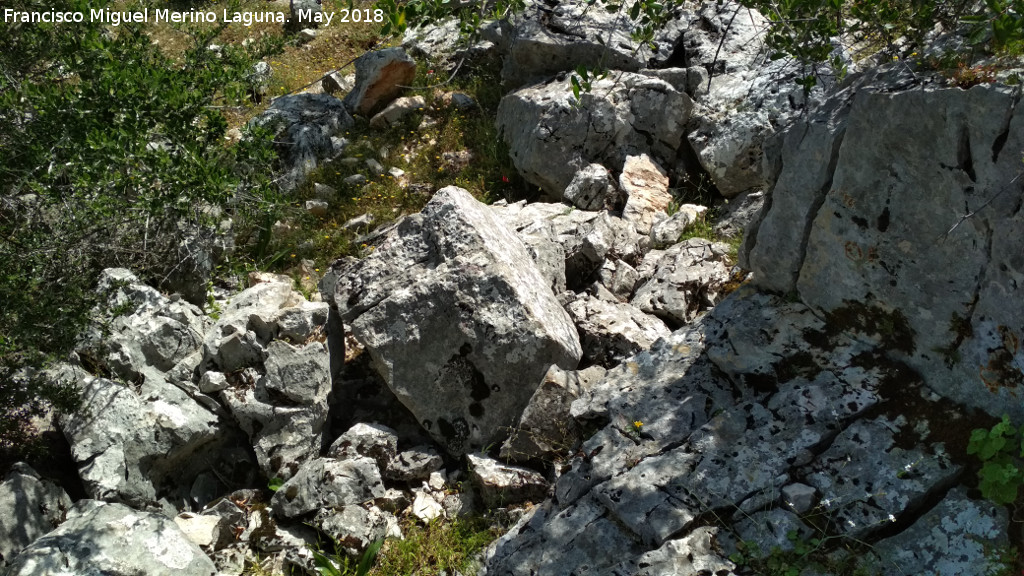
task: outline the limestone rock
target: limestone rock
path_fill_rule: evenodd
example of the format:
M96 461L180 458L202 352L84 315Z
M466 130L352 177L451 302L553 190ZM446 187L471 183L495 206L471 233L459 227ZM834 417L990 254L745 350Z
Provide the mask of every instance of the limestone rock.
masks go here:
M348 430L332 443L327 453L328 457L343 460L362 456L374 458L380 470L385 470L397 453L398 437L395 431L383 425L359 423Z
M473 480L478 489L484 504L488 508L502 507L527 501L540 501L547 495L548 484L541 474L528 469L504 464L490 457L468 453L467 458Z
M529 402L511 436L502 446L501 458L519 461L527 461L534 458L553 458L570 450L580 441L578 425L569 417L570 404L581 394L584 381L579 372L562 370L556 366L552 366Z
M1024 417L1024 405L1013 399L1024 382L1024 352L1018 344L1024 313L1019 306L1022 273L1021 219L1013 186L1021 159L1009 151L1024 148L1021 107L1015 88L987 84L967 90L951 89L892 91L893 82L912 87L915 79L899 69L869 73L835 96L822 110L787 134L781 153L781 169L768 210L750 242L747 259L758 285L782 292L796 291L802 300L844 330L886 347L889 353L920 372L929 388L954 401L984 410L997 417L1007 411L1015 420ZM879 126L875 120L882 115L898 114L900 121ZM897 158L890 150L907 150Z
M370 544L377 540L387 537L401 537L397 519L391 514L372 506L366 508L356 505L350 505L335 509L323 509L314 516L313 524L320 530L329 535L336 545L344 549L346 554L356 557L363 553Z
M341 461L328 458L319 458L308 462L299 468L298 472L276 491L271 501L275 513L289 518L299 516L321 508L341 508L345 506L362 504L384 495L384 490L379 471L373 459L367 458L359 458Z
M9 565L22 550L63 522L72 504L68 495L61 487L50 481L41 479L37 473L25 463L15 463L0 487L0 566Z
M317 27L318 23L315 19L322 11L321 1L317 0L290 0L290 13L289 24L296 28L304 28Z
M250 122L254 125L270 129L274 134L274 139L286 164L285 177L279 182L287 190L295 189L324 159L332 158L336 153L332 137L350 127L354 122L341 100L326 94L301 93L276 98L267 110Z
M631 303L642 311L662 318L672 326L692 321L700 312L717 304L721 288L730 278L729 270L725 263L728 247L721 243L713 243L700 238L693 238L671 247L658 261L652 277L637 289Z
M652 228L650 234L652 246L656 248L665 248L679 242L681 236L691 224L702 218L707 211L707 207L691 204L684 204L679 206L676 212L667 218L659 221Z
M426 108L426 99L422 96L419 95L415 96L398 98L389 103L385 108L373 116L370 121L370 125L374 127L388 126L396 124L411 113Z
M609 302L583 294L570 303L566 307L580 331L583 350L583 358L589 363L610 367L643 350L648 349L655 340L669 336L670 331L660 319L644 313L630 304L622 302Z
M679 148L692 106L690 98L662 80L628 72L593 82L593 90L581 96L582 104L575 107L568 79L523 88L504 97L498 106L496 123L509 147L514 164L525 180L539 187L551 198L560 199L581 170L596 162L615 172L622 170L627 156L645 154L665 167L675 167ZM575 187L570 193L581 199Z
M430 474L440 469L443 464L442 458L430 446L420 446L399 453L393 457L384 470L384 475L389 479L401 481L409 481L424 480L429 478Z
M355 60L356 80L355 85L344 99L345 107L353 113L368 115L376 109L384 106L393 99L407 86L411 85L415 75L416 63L400 48L388 48L383 50L368 52Z
M577 172L567 186L562 196L574 205L585 210L600 210L617 199L617 191L614 180L610 172L603 166L599 164L589 164Z
M17 557L6 573L12 576L37 576L41 574L103 574L113 576L133 576L140 574L159 576L209 576L217 571L215 566L199 547L188 539L169 517L135 510L123 505L84 500L77 503L67 521L55 530L37 540Z
M669 180L664 170L649 158L645 153L639 156L627 156L619 180L619 184L627 198L623 214L624 219L633 223L638 233L649 234L659 213L664 217L672 198L668 191Z
M519 239L493 213L460 188L450 187L438 191L421 213L402 220L379 248L363 261L341 261L333 304L371 355L377 372L428 432L449 452L457 454L501 439L505 428L516 420L551 363L574 368L581 354L575 327L550 290Z
M328 412L327 398L331 390L329 359L323 344L316 341L298 349L279 340L269 344L266 374L244 389L228 389L221 392L222 399L252 443L261 469L268 478L290 478L301 464L319 454L322 444L322 435Z

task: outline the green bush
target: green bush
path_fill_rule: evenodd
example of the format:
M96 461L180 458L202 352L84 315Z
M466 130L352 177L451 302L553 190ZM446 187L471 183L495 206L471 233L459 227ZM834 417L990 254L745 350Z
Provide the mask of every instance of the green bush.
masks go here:
M110 28L86 21L72 24L10 23L0 41L0 261L4 262L0 282L0 395L8 401L0 408L0 448L15 449L26 436L7 432L25 429L26 418L41 411L46 402L64 398L61 386L17 383L14 375L25 366L40 366L48 359L68 352L93 307L91 291L100 270L111 265L128 267L157 283L182 264L178 246L185 235L215 225L230 215L241 226L260 217L274 202L268 174L274 155L266 140L253 137L234 147L225 146L226 121L218 105L243 98L253 61L276 46L264 44L244 50L226 46L218 54L207 48L221 29L193 30L194 46L175 61L160 51L137 24ZM5 6L24 11L86 11L107 6L106 0L13 0Z

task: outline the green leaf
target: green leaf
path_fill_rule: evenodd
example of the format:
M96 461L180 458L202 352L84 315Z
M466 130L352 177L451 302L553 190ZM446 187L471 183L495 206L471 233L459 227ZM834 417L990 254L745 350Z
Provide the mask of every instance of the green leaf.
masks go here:
M274 477L269 480L268 485L268 489L274 492L278 491L284 483L284 480L278 477Z
M385 540L380 538L369 545L362 555L356 572L356 576L365 576L373 567L379 552Z

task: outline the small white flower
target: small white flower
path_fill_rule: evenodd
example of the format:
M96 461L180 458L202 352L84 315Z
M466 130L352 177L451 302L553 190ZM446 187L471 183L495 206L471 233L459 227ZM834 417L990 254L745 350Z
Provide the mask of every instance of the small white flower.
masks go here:
M890 513L888 516L888 520L891 522L895 522L896 520L895 516L894 515Z

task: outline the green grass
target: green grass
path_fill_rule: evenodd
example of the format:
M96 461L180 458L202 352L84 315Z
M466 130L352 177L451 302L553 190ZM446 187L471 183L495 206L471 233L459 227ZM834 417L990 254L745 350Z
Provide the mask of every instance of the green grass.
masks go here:
M420 576L435 576L457 570L465 574L473 562L474 557L500 534L483 518L467 518L446 522L433 522L425 526L409 521L403 527L404 540L390 539L385 542L374 569L370 571L370 576L406 576L414 573Z

